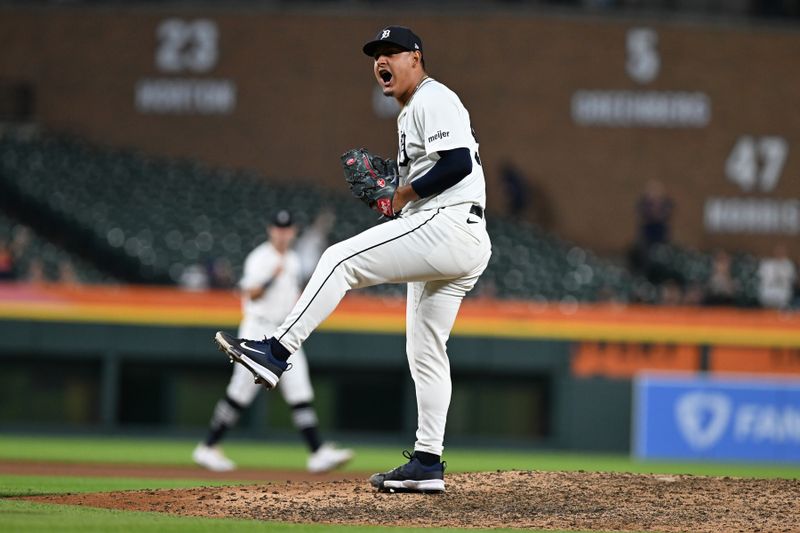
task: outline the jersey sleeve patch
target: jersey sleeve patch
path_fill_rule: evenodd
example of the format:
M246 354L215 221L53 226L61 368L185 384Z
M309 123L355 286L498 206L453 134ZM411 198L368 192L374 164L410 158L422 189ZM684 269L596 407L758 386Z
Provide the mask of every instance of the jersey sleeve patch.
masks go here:
M426 154L431 155L439 151L460 148L470 148L472 139L469 135L470 129L468 120L457 101L454 101L451 95L437 91L425 103L421 110L422 112L421 122L423 126L423 136Z

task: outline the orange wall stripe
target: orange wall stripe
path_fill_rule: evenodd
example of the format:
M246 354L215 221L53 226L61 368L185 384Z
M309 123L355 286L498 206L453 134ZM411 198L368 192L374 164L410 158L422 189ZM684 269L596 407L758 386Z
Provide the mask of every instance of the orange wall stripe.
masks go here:
M592 341L699 344L764 347L800 348L800 316L760 310L676 308L606 305L587 305L566 310L554 305L486 300L466 300L454 329L454 335L474 337ZM80 287L4 285L0 287L0 319L98 323L235 328L241 318L240 303L237 295L229 290L192 293L170 288L142 287ZM392 334L403 334L405 330L405 302L401 299L390 299L356 295L349 294L319 329L325 331Z

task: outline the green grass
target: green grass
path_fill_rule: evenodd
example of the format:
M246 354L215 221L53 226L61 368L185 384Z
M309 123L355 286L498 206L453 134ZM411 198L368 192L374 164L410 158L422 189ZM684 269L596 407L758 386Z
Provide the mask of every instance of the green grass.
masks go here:
M20 501L7 497L67 492L104 491L229 485L233 482L211 480L95 478L0 475L0 531L33 533L38 532L167 532L196 533L207 532L244 533L255 531L286 533L343 533L356 530L360 533L386 533L388 528L316 525L301 525L241 520L177 517L164 514L108 510ZM699 463L639 463L623 455L506 450L448 449L446 455L450 472L522 469L644 472L734 476L800 478L800 468L774 465L734 465ZM58 437L38 437L2 435L0 439L0 460L88 462L131 464L162 465L188 465L195 441L144 438ZM225 450L243 467L303 469L306 453L300 445L232 441ZM398 448L354 445L358 457L349 467L351 471L368 472L386 469L403 461ZM391 533L438 533L457 530L437 528L390 528ZM518 530L498 529L475 531L509 532Z
M142 533L148 532L179 533L241 533L258 532L297 533L345 533L351 531L362 533L413 533L440 533L462 531L450 528L388 528L364 526L338 526L251 521L245 520L179 517L156 513L121 511L0 500L0 525L3 531L9 533L23 532L28 533L74 532L79 533L131 532ZM519 533L517 529L477 529L469 531L500 533Z
M730 464L695 462L639 462L620 454L605 454L448 448L445 453L449 472L508 470L575 470L651 473L682 473L700 475L719 475L768 478L800 478L800 466L761 464ZM0 459L77 462L84 462L90 457L92 462L159 465L189 465L194 441L145 438L58 437L50 438L2 435L0 439ZM304 469L306 455L302 445L232 441L225 446L226 452L242 467ZM353 445L357 455L347 470L357 472L369 472L385 470L404 461L398 448Z
M97 492L148 489L184 488L202 486L227 486L246 482L211 480L183 479L168 479L89 477L61 476L60 477L42 476L0 475L0 498L5 497L26 496L73 492Z

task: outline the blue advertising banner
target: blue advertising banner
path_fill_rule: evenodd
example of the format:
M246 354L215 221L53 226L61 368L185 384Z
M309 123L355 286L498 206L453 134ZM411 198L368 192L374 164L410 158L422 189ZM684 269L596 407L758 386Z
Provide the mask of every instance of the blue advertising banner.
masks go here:
M800 381L782 379L699 377L695 375L651 375L637 376L634 381L632 448L636 457L647 459L694 459L732 461L800 462Z

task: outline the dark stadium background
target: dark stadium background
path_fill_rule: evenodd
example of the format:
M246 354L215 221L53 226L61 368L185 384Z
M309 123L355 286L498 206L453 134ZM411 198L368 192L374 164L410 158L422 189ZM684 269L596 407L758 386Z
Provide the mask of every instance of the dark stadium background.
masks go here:
M253 2L0 1L0 423L9 430L199 434L228 376L225 361L212 349L213 330L236 325L236 301L231 285L272 211L287 206L305 226L326 206L338 217L330 241L339 241L376 222L375 217L347 195L338 165L338 154L356 145L390 156L396 146L395 110L374 93L370 60L360 53L361 44L387 23L410 25L423 37L428 70L461 94L479 136L489 195L487 218L494 245L492 263L467 304L477 316L504 317L496 332L465 325L450 343L455 389L450 435L454 441L621 451L629 449L632 376L648 368L792 375L800 373L800 339L771 332L797 325L797 279L783 304L764 300L762 263L784 250L793 263L800 257L800 66L800 1L467 1L390 3L377 1ZM404 288L388 286L366 291L361 306L384 305L390 318L372 331L356 325L327 328L309 340L308 350L326 431L383 440L413 429L413 392L404 362L402 320L395 312ZM289 436L289 417L282 404L263 394L238 436ZM747 338L734 334L748 324L764 325ZM488 377L480 372L483 359L493 360ZM213 305L192 299L206 291ZM363 402L387 394L397 401ZM662 334L662 324L679 324Z

